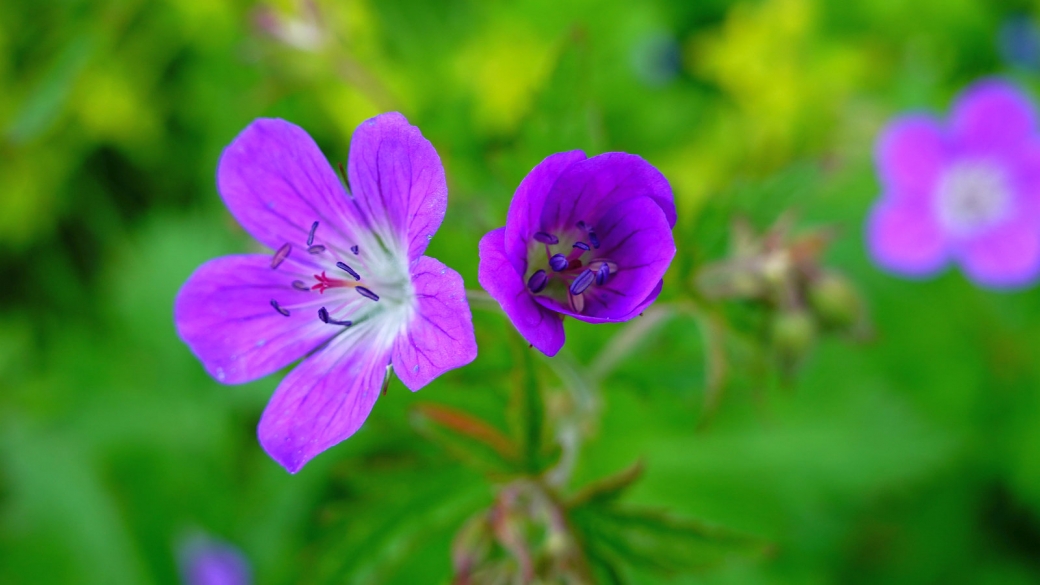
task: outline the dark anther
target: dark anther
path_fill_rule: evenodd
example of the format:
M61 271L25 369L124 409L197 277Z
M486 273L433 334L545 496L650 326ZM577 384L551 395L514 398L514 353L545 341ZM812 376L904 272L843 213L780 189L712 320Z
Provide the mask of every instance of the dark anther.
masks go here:
M342 262L337 262L336 265L338 267L349 274L357 281L361 280L360 274L358 273L346 264Z
M592 284L595 279L595 275L591 269L586 269L573 281L569 289L570 293L573 295L581 295Z
M582 250L585 251L589 251L591 247L587 244L583 242L580 241L573 244L573 248L577 248Z
M308 248L308 252L311 254L319 254L324 252L326 248L322 245L313 245Z
M351 251L354 255L358 255L359 253L359 247L358 245L354 245L350 248Z
M527 286L532 293L538 293L545 289L548 282L548 276L544 270L538 270L530 277L527 283Z
M312 246L316 230L319 225L319 221L314 221L311 226L307 240L307 246Z
M290 243L286 243L276 251L271 260L270 267L273 269L277 269L281 264L290 254L292 247Z
M555 272L559 272L565 270L568 266L569 263L566 257L562 254L554 254L549 260L549 265Z
M277 312L286 317L290 316L290 311L283 307L281 307L277 301L272 299L270 302L271 305Z
M610 267L605 263L603 263L596 272L595 279L596 284L602 286L606 282L608 277L610 273Z
M348 320L340 320L332 319L329 314L325 307L321 307L318 311L318 315L320 320L325 323L329 324L342 326L346 327L350 327L352 324L352 322Z
M379 297L375 293L368 289L362 286L358 286L354 289L361 295L374 301L378 301Z
M583 231L587 230L587 227L584 221L579 220L576 224L576 227Z
M300 291L307 292L311 289L303 281L299 280L295 280L291 282L292 287Z
M596 233L591 229L588 232L588 236L591 243L594 248L598 249L600 246L600 242L598 237Z
M554 245L558 243L559 239L554 235L543 232L536 232L533 237L537 241L546 244L550 245Z

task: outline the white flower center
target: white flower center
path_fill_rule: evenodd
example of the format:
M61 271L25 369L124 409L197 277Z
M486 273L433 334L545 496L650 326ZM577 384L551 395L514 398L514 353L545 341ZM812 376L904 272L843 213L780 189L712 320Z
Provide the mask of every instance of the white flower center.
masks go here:
M997 165L981 162L973 161L957 164L949 168L941 177L936 192L935 203L939 221L944 228L955 235L967 235L989 227L999 222L1007 216L1011 201L1011 195L1006 175Z

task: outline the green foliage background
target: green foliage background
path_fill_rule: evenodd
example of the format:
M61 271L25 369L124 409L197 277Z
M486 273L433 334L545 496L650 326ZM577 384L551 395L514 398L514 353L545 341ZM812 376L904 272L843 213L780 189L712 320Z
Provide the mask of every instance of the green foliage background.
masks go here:
M761 229L792 208L801 226L837 225L839 234L825 261L855 280L869 308L875 334L865 342L824 335L790 378L780 375L755 327L756 311L738 303L716 307L745 341L726 345L728 375L716 410L707 412L705 339L696 320L675 314L629 349L602 385L602 415L576 462L573 489L642 461L646 469L622 501L732 530L768 543L764 554L726 555L696 570L655 571L637 562L623 563L623 578L637 583L1036 583L1040 575L1040 292L981 292L954 271L925 282L902 281L875 270L863 252L861 220L878 190L871 163L872 137L888 117L907 109L944 109L958 89L980 76L1000 73L1036 90L1038 77L1001 61L996 38L1001 22L1033 5L988 0L526 1L321 0L313 23L305 4L146 0L13 0L0 4L0 583L168 584L178 582L174 551L183 534L200 529L241 546L260 583L442 583L451 581L450 540L466 519L489 504L504 474L468 459L428 430L419 406L450 405L506 432L523 407L511 397L528 368L545 387L561 385L548 361L529 351L500 313L474 308L479 359L413 395L395 380L362 431L291 477L266 456L255 441L255 423L280 376L230 388L209 379L174 332L170 307L180 284L205 259L254 247L221 205L213 181L220 150L255 116L282 116L308 129L332 161L344 161L357 123L381 111L400 109L431 139L445 161L450 187L449 215L428 250L476 286L476 243L483 233L502 224L512 191L528 170L546 155L565 149L638 152L670 177L679 204L678 253L660 303L689 297L696 267L725 256L730 219L743 214ZM569 322L565 360L590 364L620 327Z

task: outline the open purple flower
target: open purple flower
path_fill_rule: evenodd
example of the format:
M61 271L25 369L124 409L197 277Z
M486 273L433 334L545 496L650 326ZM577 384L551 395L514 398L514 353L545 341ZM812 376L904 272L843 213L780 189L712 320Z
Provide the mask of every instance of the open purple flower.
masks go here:
M589 159L580 150L551 155L535 167L520 184L511 203L505 226L487 233L480 243L479 282L495 298L520 332L535 348L552 357L564 345L563 314L592 323L625 321L639 314L658 297L663 285L662 278L676 251L671 231L676 222L676 211L670 186L663 175L639 156L622 153L606 153Z
M203 265L186 281L175 302L175 320L179 334L216 380L231 384L252 381L307 356L280 384L258 423L259 441L270 455L293 474L317 454L351 436L371 413L391 361L399 378L413 392L444 372L474 360L477 349L461 276L442 263L423 254L446 212L447 190L442 164L432 145L400 114L390 112L364 122L353 134L348 163L349 194L306 131L281 119L259 119L250 124L224 151L218 168L218 189L231 213L249 233L276 253L220 257Z
M1040 141L1037 136L1035 111L1028 97L1011 85L997 80L986 80L969 87L955 102L950 122L945 125L929 115L909 115L895 119L882 133L876 146L877 165L883 192L867 223L867 241L870 253L878 265L892 272L910 277L928 277L938 272L950 261L958 262L968 277L984 287L1001 288L1027 285L1040 274Z

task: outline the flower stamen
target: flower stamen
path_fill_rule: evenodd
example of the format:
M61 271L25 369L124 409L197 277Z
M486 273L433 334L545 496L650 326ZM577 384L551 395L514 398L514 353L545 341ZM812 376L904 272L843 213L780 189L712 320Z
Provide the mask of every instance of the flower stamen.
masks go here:
M538 293L545 289L549 279L545 271L540 269L538 270L528 279L527 286L532 293Z
M361 295L374 301L379 301L379 296L367 288L362 286L356 286L355 289Z
M560 272L568 268L569 263L568 259L562 254L554 254L549 260L549 266L556 272Z
M572 282L569 288L569 292L573 295L580 295L591 286L595 279L595 275L592 270L587 268Z
M348 327L352 326L352 321L348 320L340 320L332 319L327 311L326 307L321 307L318 311L318 316L321 321L327 324L337 325L341 326Z
M345 263L340 261L336 263L337 267L351 275L356 281L360 281L362 276Z
M291 252L292 248L291 244L285 242L275 253L272 258L270 265L271 269L277 269L288 256Z
M309 247L313 245L316 230L319 225L319 221L314 221L310 229L307 240L307 246Z
M557 236L543 232L536 232L533 237L537 241L549 245L554 245L559 243L559 240Z
M277 312L286 317L290 317L290 311L287 309L279 305L277 301L272 299L270 302L271 305Z

